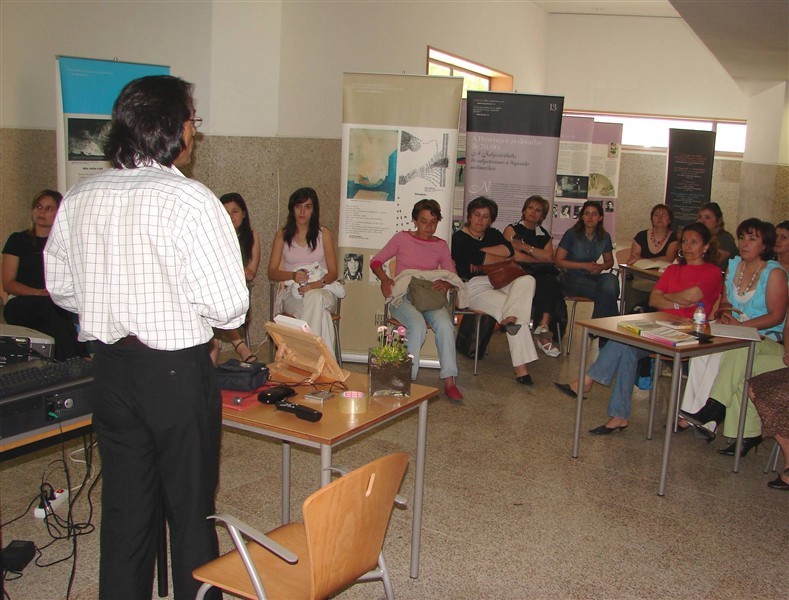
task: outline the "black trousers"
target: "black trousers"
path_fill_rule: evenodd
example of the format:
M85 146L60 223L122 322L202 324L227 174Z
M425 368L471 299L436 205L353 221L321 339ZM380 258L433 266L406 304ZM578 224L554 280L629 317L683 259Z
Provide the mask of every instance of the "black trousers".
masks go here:
M97 344L94 371L95 375L93 424L97 435L103 470L100 572L100 599L150 599L152 595L158 509L163 501L170 532L172 579L175 599L193 599L200 585L190 576L193 569L218 556L218 545L214 523L205 518L215 512L214 501L218 480L221 419L221 396L208 352L208 344L172 352L153 350L147 347Z
M17 296L8 301L4 310L4 318L8 324L27 327L44 333L52 337L55 341L54 352L54 359L61 360L76 356L88 356L86 345L77 341L78 336L73 314L59 307L47 296Z

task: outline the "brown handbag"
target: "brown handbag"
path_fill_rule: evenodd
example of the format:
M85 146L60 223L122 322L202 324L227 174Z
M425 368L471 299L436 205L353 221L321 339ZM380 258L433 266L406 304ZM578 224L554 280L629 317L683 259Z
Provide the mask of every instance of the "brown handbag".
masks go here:
M526 275L526 273L513 259L509 259L500 262L488 265L482 265L481 269L488 277L494 289L499 289L506 286L519 277Z

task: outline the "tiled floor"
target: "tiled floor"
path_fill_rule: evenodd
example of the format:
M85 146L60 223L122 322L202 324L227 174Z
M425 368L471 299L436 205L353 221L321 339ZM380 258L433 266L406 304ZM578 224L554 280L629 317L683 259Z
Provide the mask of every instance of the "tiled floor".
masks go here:
M687 433L677 434L673 443L666 497L656 496L662 448L662 424L652 441L645 440L647 404L645 392L634 393L632 423L626 431L605 437L582 436L580 458L570 458L575 403L555 390L551 381L565 381L577 375L577 343L571 358L542 358L530 368L537 385L528 388L515 383L508 362L506 339L496 335L476 377L471 375L472 361L461 358L459 384L467 399L458 406L441 399L430 403L426 487L420 578L409 579L410 512L394 511L385 548L396 594L400 599L643 598L787 598L786 550L789 545L789 494L768 489L765 484L775 476L762 474L773 440L744 458L740 472L732 474L733 459L715 453L723 439L708 445ZM225 430L218 507L265 530L278 524L280 453L276 443ZM35 494L42 477L56 485L65 486L59 447L0 463L0 503L3 523L22 513ZM377 455L400 449L415 451L415 412L380 431L352 442L335 452L336 463L354 467ZM11 600L66 598L72 560L45 569L29 564L21 579L5 583ZM97 598L98 532L79 537L72 598ZM293 455L293 495L295 507L317 486L318 453L295 448ZM42 524L28 515L2 529L3 545L14 539L33 540L41 548L51 540ZM584 407L584 431L605 421L608 390L596 385ZM340 596L346 598L383 598L381 583L358 584ZM72 544L62 540L44 550L39 562L50 563L69 554ZM65 447L73 487L85 471L71 452L82 445L76 439ZM89 507L84 494L75 507L76 521L87 520ZM422 370L418 383L437 385L437 370ZM93 490L93 523L99 527L100 489ZM413 458L402 489L405 496L413 492ZM222 529L219 541L227 548L229 538ZM665 380L660 398L666 400Z

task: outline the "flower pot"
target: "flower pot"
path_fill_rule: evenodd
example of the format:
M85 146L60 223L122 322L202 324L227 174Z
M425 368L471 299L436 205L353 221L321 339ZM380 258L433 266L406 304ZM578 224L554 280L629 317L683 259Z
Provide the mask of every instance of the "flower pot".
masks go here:
M369 396L389 396L406 397L410 396L412 359L410 357L404 361L397 363L382 363L372 355L368 353Z

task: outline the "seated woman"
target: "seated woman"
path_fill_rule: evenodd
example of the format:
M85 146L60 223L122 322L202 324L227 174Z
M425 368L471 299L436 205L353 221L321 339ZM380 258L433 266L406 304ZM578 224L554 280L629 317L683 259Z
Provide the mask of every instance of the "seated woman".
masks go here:
M650 215L652 227L638 232L633 238L627 263L631 265L640 259L649 259L666 262L668 264L673 263L677 255L679 243L676 235L671 228L673 221L673 210L667 204L658 204L652 207Z
M10 234L2 252L2 285L9 298L4 309L4 318L8 324L26 327L45 333L54 339L54 359L61 360L77 356L89 357L85 344L79 342L73 314L55 305L50 298L45 286L43 252L62 197L58 191L44 190L37 195L32 203L31 226L26 230Z
M720 206L715 202L710 202L702 205L699 209L697 215L697 220L707 226L716 239L719 250L719 266L725 271L729 259L738 255L738 247L734 238L729 232L725 230L725 224Z
M566 271L560 278L563 293L568 296L580 296L592 299L594 303L592 318L613 316L618 314L619 280L614 274L603 272L613 267L612 242L610 236L604 229L602 204L594 201L586 201L582 206L577 223L564 234L555 253L555 264ZM597 262L602 255L603 263Z
M440 366L439 376L444 382L444 393L451 400L463 400L463 395L455 384L458 373L455 351L454 327L449 312L443 308L421 312L412 305L406 293L408 284L415 271L420 271L419 276L433 281L432 288L446 293L454 287L463 287L462 281L457 276L447 243L434 235L438 224L442 218L440 205L433 199L425 199L416 203L412 210L412 217L416 230L397 232L373 258L370 265L372 272L379 278L381 291L390 307L390 314L404 325L407 331L407 350L413 357L412 378L416 379L419 368L421 348L427 336L426 321L434 331ZM391 258L395 258L395 279L391 278L384 269L383 264Z
M617 254L621 262L631 265L642 259L646 259L671 264L676 258L679 244L675 233L671 228L673 221L673 210L667 204L656 204L651 210L650 216L652 227L638 232L633 239L629 251L622 251ZM643 278L635 278L629 276L625 284L629 288L626 294L627 304L624 313L629 314L633 312L635 307L647 303L653 283ZM626 257L621 257L622 253L626 253Z
M268 278L272 281L286 282L275 300L275 315L280 307L289 314L306 321L313 333L321 337L334 355L335 332L330 313L336 308L342 289L340 284L332 285L337 279L338 271L335 242L331 230L320 225L320 208L318 196L314 189L305 186L294 191L289 200L286 224L275 236L268 265Z
M772 342L777 339L782 327L787 305L787 276L775 260L771 260L776 231L771 224L755 219L746 219L737 228L740 256L731 259L725 279L725 286L718 313L718 322L729 325L740 325L757 328L763 336L771 339L756 344L756 356L775 353ZM711 392L720 370L721 361L729 352L691 358L688 378L681 406L679 427L685 429L693 423L710 442L714 437L715 432L726 416L726 407ZM743 445L743 453L760 442L758 419L754 419L755 411L749 411L754 414L748 420L745 436L750 440ZM727 436L733 431L736 437L737 418L726 425ZM739 408L739 400L727 399L728 403ZM744 361L739 361L743 363L740 369L740 381L744 375ZM732 367L738 363L738 359L730 357ZM729 398L730 390L724 395Z
M252 286L259 267L261 255L260 239L257 233L251 229L246 202L239 193L227 193L219 198L230 217L238 237L245 275L248 287ZM242 327L231 331L215 330L215 337L212 341L211 350L211 358L216 365L221 347L221 337L228 337L235 351L244 362L251 362L257 359L245 342ZM250 318L247 314L247 323Z
M495 289L480 267L505 260L513 254L512 247L498 230L491 227L497 216L498 208L495 202L485 197L477 197L469 203L467 209L467 221L463 228L455 232L452 239L452 255L461 278L467 282L468 304L471 309L482 311L497 320L505 328L516 381L526 385L534 385L526 365L538 359L529 328L536 279L525 274L500 289Z
M774 437L780 448L783 456L783 472L774 480L767 483L768 487L779 490L789 491L789 368L789 348L784 347L781 366L751 379L749 383L749 396L759 414L762 424L762 436L767 437ZM783 338L785 342L789 338L789 313L784 325Z
M560 354L559 348L554 344L552 325L560 321L567 323L566 307L558 280L559 272L553 264L554 252L551 234L541 225L548 213L549 207L548 201L540 196L530 196L522 207L522 220L504 228L503 234L513 247L515 260L535 279L535 290L532 309L535 325L533 333L538 336L537 345L547 356L555 357Z
M709 229L698 223L692 223L683 228L679 264L669 266L654 286L649 299L650 305L658 310L691 319L698 302L708 305L714 304L721 292L722 283L719 269L716 264L717 252ZM616 379L608 404L609 420L604 424L589 431L594 435L604 435L623 430L628 426L631 406L631 397L636 379L638 361L649 355L648 351L611 340L600 351L598 358L587 372L583 384L584 391L588 392L595 381L610 386ZM554 384L564 393L575 398L578 390L578 380L568 384Z

